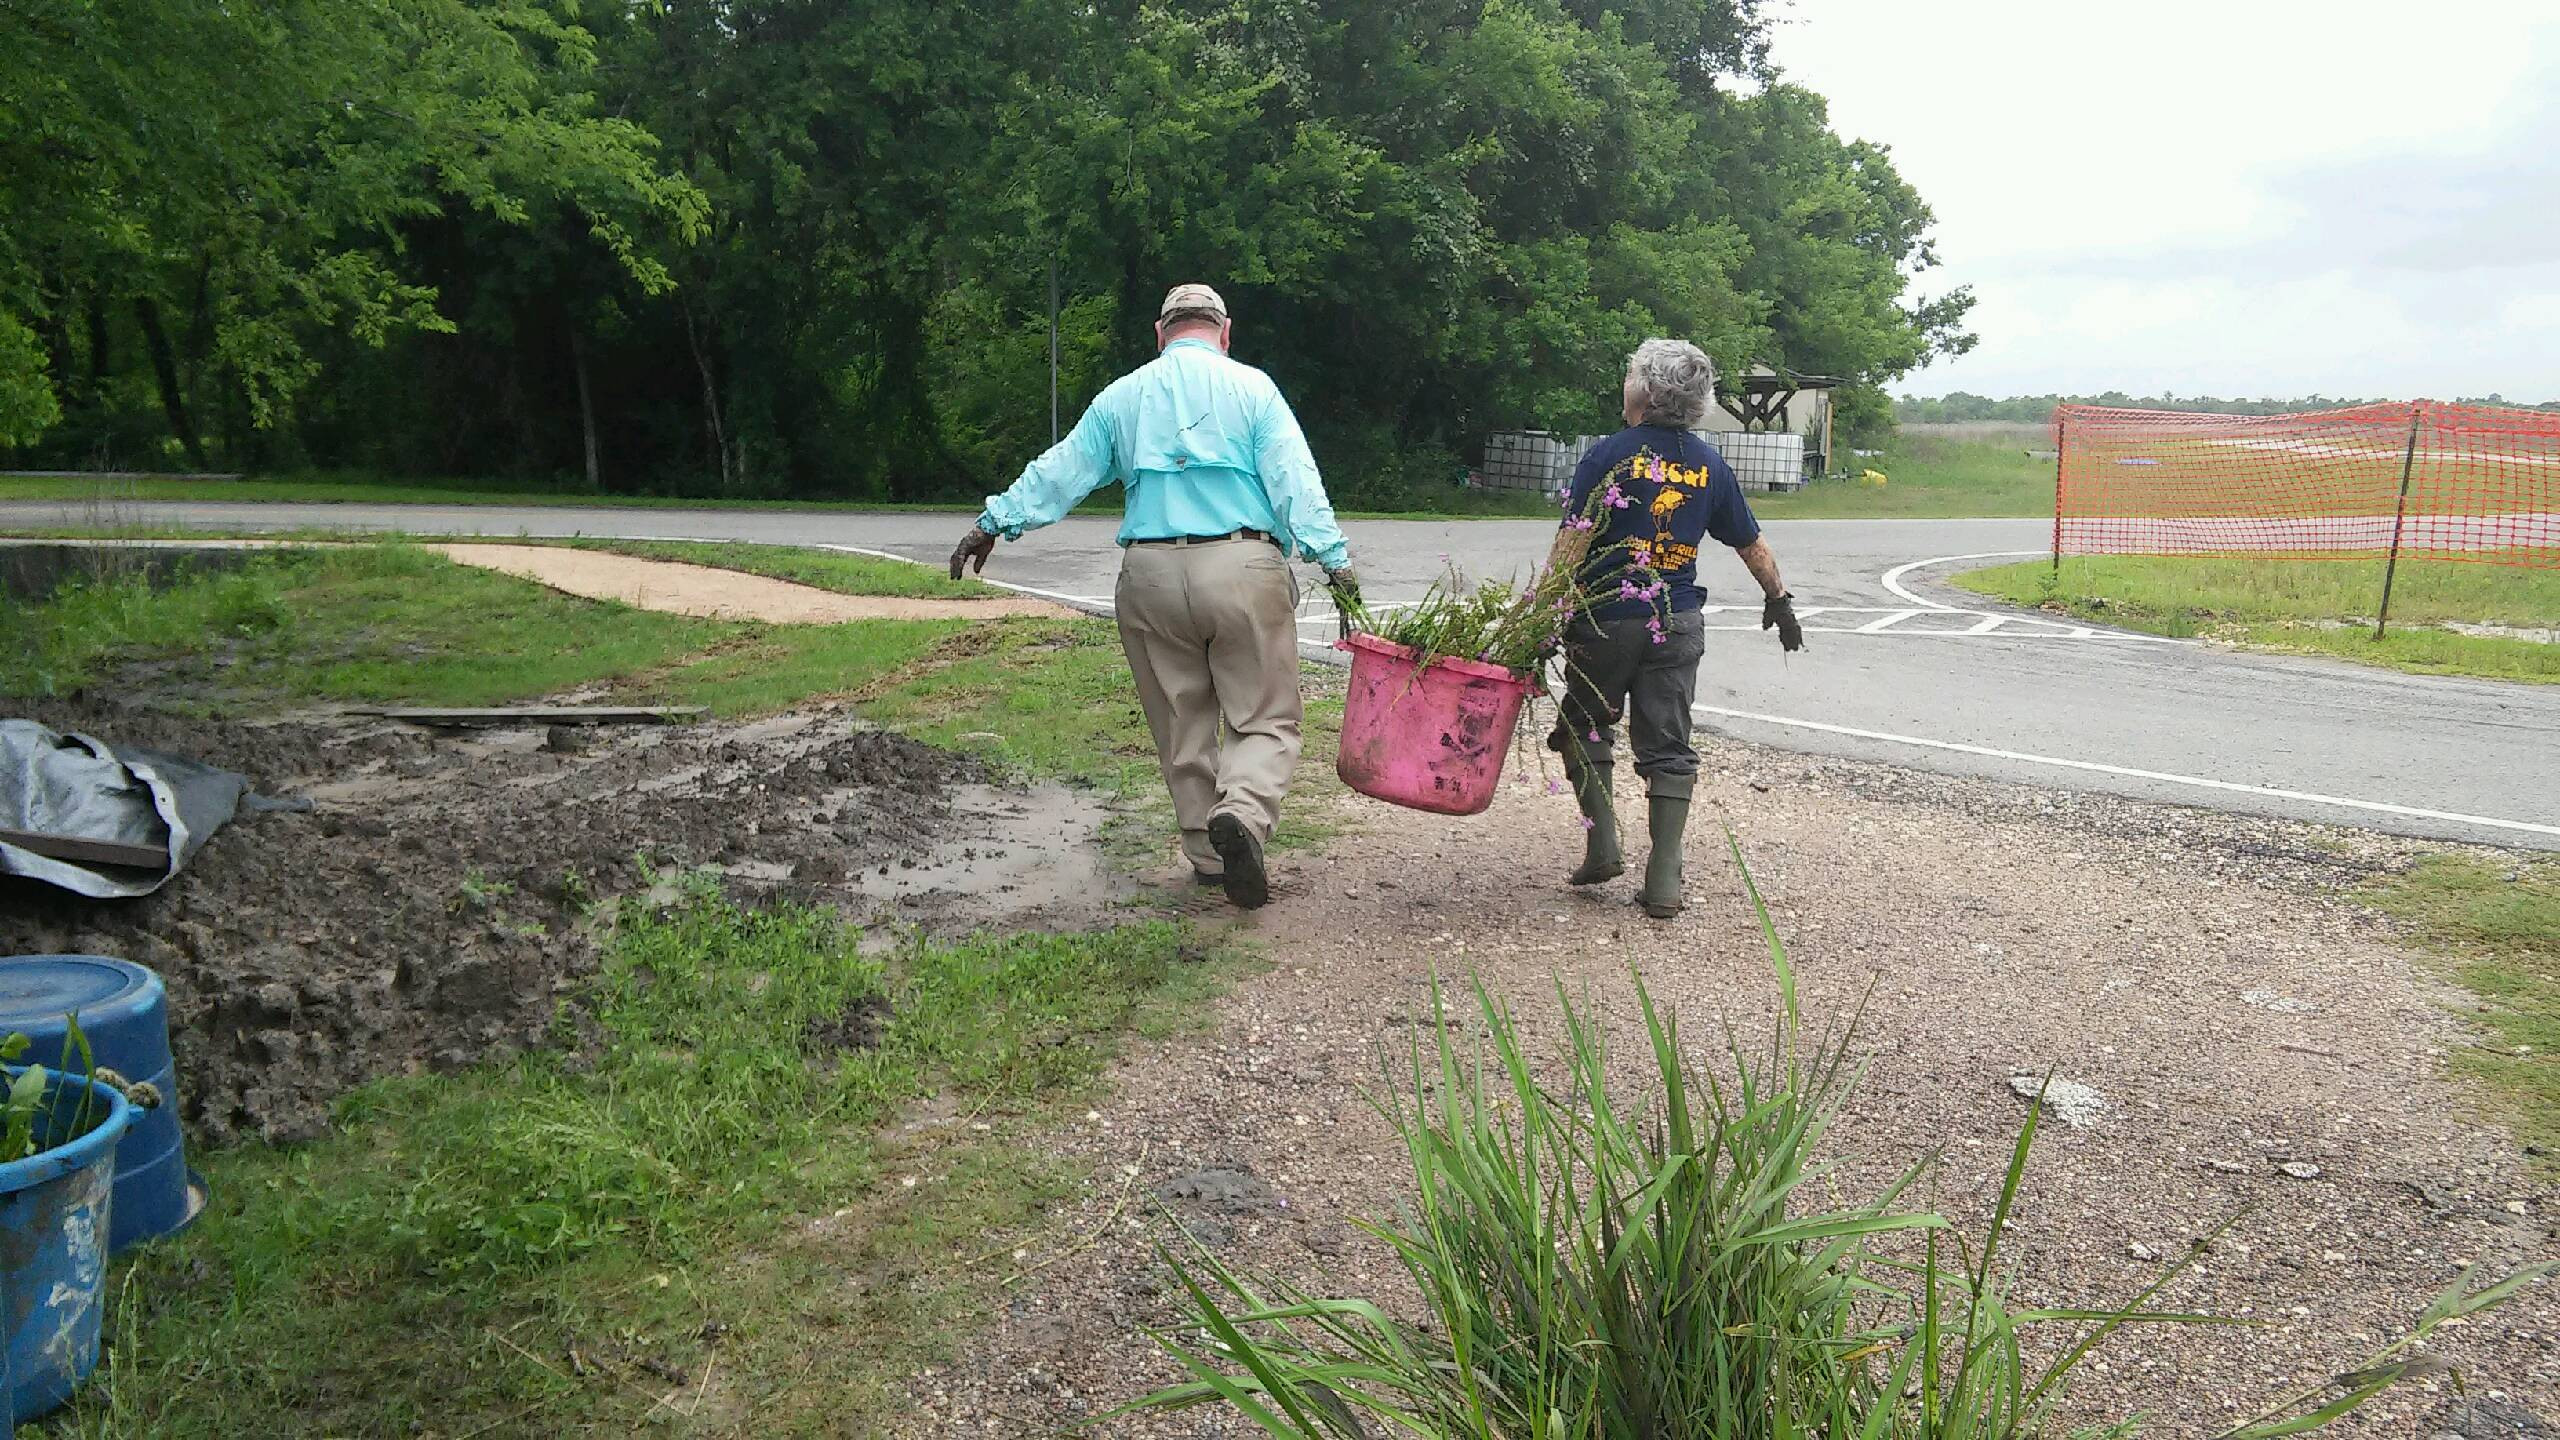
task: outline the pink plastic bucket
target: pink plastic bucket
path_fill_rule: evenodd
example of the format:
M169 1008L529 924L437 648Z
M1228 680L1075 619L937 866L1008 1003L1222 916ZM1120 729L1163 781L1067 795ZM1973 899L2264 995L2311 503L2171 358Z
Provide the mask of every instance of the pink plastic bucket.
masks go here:
M1495 794L1519 713L1534 684L1498 666L1454 658L1442 658L1417 672L1414 650L1365 634L1353 634L1337 645L1353 654L1336 771L1357 792L1409 808L1463 816L1486 810Z

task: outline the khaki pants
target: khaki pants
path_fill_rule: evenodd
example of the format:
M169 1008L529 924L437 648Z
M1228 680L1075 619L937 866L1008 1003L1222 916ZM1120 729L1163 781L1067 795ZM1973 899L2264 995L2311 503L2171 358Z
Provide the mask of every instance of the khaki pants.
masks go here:
M1215 875L1224 868L1206 833L1212 815L1233 813L1257 839L1268 840L1301 751L1302 704L1298 686L1295 577L1278 549L1263 540L1237 539L1191 544L1127 546L1115 593L1118 626L1172 799L1185 853L1196 870Z

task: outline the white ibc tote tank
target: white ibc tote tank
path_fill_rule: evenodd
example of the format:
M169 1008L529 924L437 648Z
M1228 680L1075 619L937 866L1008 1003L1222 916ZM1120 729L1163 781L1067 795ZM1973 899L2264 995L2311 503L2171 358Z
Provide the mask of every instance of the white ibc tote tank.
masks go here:
M1705 437L1717 446L1747 492L1791 491L1801 488L1804 482L1805 438L1794 432L1722 432Z

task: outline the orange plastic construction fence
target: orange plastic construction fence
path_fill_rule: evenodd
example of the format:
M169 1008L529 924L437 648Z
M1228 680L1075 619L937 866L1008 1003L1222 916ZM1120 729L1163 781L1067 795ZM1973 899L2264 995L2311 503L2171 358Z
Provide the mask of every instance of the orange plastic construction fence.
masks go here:
M2301 559L2368 558L2388 552L2419 558L2560 568L2560 412L2420 401L2267 416L2174 413L2069 405L2056 409L2057 474L2053 552L2064 554L2223 555L2250 552Z

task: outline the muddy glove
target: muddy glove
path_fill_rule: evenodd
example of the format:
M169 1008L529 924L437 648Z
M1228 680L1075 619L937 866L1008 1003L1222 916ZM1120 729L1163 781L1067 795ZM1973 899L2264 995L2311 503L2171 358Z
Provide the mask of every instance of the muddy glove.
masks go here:
M1347 563L1342 568L1324 571L1325 583L1337 608L1340 625L1340 638L1347 638L1352 630L1352 616L1361 609L1362 594L1356 573Z
M1782 594L1766 599L1762 618L1763 630L1776 628L1784 652L1793 652L1805 649L1804 633L1794 611L1791 594Z
M993 554L997 537L974 524L951 554L948 568L949 578L956 581L962 578L964 566L974 559L974 573L982 574L986 560Z

